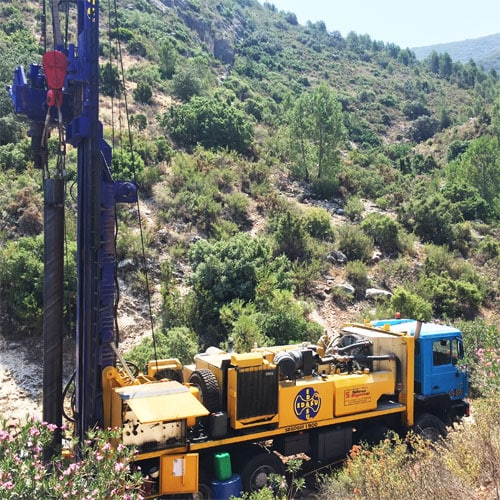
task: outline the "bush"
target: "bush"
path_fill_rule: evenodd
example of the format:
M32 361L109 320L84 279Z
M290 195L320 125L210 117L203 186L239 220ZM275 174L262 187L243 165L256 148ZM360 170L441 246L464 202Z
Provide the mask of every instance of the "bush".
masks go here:
M307 321L306 316L310 311L310 306L304 302L299 302L295 300L291 292L287 290L275 290L269 299L266 296L266 302L261 319L261 326L263 334L274 341L274 345L279 345L309 341L314 341L318 340L323 332L322 327L318 324Z
M200 144L206 148L216 149L221 148L227 148L243 153L247 152L253 141L253 128L247 117L239 110L232 106L212 98L194 97L187 103L181 106L171 108L170 113L163 116L162 124L173 139L183 146L188 147L193 147Z
M198 352L198 340L196 334L185 327L175 327L168 330L155 333L154 339L151 337L144 338L141 343L134 347L130 352L126 354L126 359L131 361L142 369L145 368L150 360L161 359L178 358L184 364L188 364L192 362L194 357Z
M305 228L310 236L319 240L325 241L326 240L332 240L334 235L331 221L331 217L325 209L321 208L313 208L306 211L304 215Z
M1 498L5 500L50 498L55 500L69 498L102 500L116 498L127 500L142 499L141 489L144 479L140 472L133 472L130 463L133 458L133 450L120 445L112 447L110 443L118 440L120 433L116 431L89 431L86 440L79 445L78 459L62 453L57 453L49 463L44 460L44 450L53 443L55 434L62 431L53 424L39 421L35 419L31 419L18 426L7 425L4 421L0 426L0 484Z
M367 444L353 445L345 466L330 478L324 478L324 484L320 494L321 498L366 499L376 498L380 500L415 498L416 491L418 497L446 498L450 495L458 500L474 497L473 488L449 467L447 456L438 454L419 437L411 434L406 440L391 432L380 444L371 448ZM413 453L407 452L410 446Z
M427 116L421 116L412 123L408 133L410 139L417 143L422 142L434 136L434 134L438 131L439 123L437 119Z
M428 321L432 318L433 313L431 304L418 295L410 292L401 287L398 287L391 298L391 306L394 315L397 311L404 317L416 319L422 321Z
M136 87L133 91L133 96L135 101L142 104L146 104L150 103L153 94L151 86L147 83L143 82L139 82Z
M457 327L462 331L463 336L465 356L464 361L470 372L470 378L471 388L474 394L485 397L494 399L497 395L500 384L500 337L498 327L488 324L483 319L477 319L473 321L461 321L457 323Z
M4 248L0 249L0 288L2 296L0 301L2 316L10 318L14 325L22 325L37 335L42 333L43 295L43 235L33 237L26 237L15 240L8 241Z
M291 289L292 283L290 277L289 262L284 256L274 259L270 242L261 238L252 238L243 232L227 241L220 241L212 244L202 240L192 246L190 255L193 271L190 281L193 287L191 319L194 329L199 335L201 343L205 345L216 345L227 339L227 328L221 323L220 309L238 298L246 304L255 300L257 291L271 295L276 289Z
M359 261L352 261L347 263L346 268L346 277L348 281L355 289L355 293L356 297L361 298L364 296L365 290L369 287L368 268L363 262Z
M136 152L132 152L128 150L120 148L115 148L113 152L112 167L113 177L118 180L125 181L132 181L136 180L138 175L144 170L144 162L140 155Z
M108 62L101 68L100 73L100 89L102 93L106 96L111 97L120 97L123 91L123 87L118 68L110 63Z
M441 273L440 275L432 274L421 278L417 285L420 294L432 303L435 315L446 316L452 318L458 318L471 319L478 313L479 307L483 299L483 295L476 284L467 281L459 280L454 280L446 273Z
M287 256L290 261L305 260L310 257L310 248L309 239L306 231L304 222L300 214L295 213L291 210L287 210L278 220L276 229L274 236L276 243L276 252Z
M339 182L337 178L325 177L320 179L316 178L312 180L311 187L311 192L313 196L317 199L325 200L332 199L337 191L339 186Z
M25 132L23 124L21 120L17 117L11 114L0 117L0 147L10 143L14 143L17 144L24 136Z
M413 201L406 209L411 212L410 219L406 224L414 229L415 233L425 242L430 242L439 245L445 244L450 245L452 241L452 227L454 223L460 221L460 216L449 200L446 199L440 194L429 195L423 199L419 198Z
M404 105L403 112L408 120L415 120L422 116L430 116L430 112L428 108L424 105L418 102L414 102Z
M399 226L397 222L389 216L387 215L375 213L369 213L361 224L361 227L366 234L369 235L384 253L390 255L398 255L402 249L402 244L399 238Z
M364 211L364 205L361 199L356 196L351 196L347 202L344 208L344 212L347 217L352 221L356 221L361 219Z
M356 260L364 262L368 262L372 256L373 250L373 240L367 235L366 235L359 226L346 225L339 228L338 249L345 254L348 260Z

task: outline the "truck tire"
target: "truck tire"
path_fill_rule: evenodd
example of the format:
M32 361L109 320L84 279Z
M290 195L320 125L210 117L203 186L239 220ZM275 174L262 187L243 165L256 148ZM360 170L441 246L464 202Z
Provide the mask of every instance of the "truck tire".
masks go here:
M218 382L214 374L209 369L200 369L192 373L189 378L189 383L198 388L200 395L200 399L203 405L212 413L220 411L220 394Z
M264 487L269 483L270 476L275 474L282 476L285 471L283 463L277 455L266 451L262 451L256 455L252 456L240 471L243 490L247 492L251 492L259 490Z
M445 438L447 434L446 427L444 423L440 419L434 415L428 413L424 413L417 417L413 430L424 439L432 442L436 442L441 438Z

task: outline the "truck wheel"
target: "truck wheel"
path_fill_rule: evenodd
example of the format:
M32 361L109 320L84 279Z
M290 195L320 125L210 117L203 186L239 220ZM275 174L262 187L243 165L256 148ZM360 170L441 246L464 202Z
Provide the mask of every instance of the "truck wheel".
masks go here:
M198 388L200 395L200 399L203 405L212 413L220 411L220 396L218 382L214 374L209 369L200 369L192 373L189 378L189 383Z
M204 483L200 483L198 487L198 492L194 495L197 497L193 500L211 500L212 498L212 491L210 486L208 482L206 484Z
M417 419L414 426L414 431L424 439L434 442L438 441L441 437L445 438L447 434L446 428L443 422L439 418L434 415L427 413L422 413Z
M284 475L285 470L282 462L275 453L262 452L249 459L249 460L243 467L240 472L243 490L247 492L251 492L259 490L267 485L269 482L271 475L275 474L280 476Z

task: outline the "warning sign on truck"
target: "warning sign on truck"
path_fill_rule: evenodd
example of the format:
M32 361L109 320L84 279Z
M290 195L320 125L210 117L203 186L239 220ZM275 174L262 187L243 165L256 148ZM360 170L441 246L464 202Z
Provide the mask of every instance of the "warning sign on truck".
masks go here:
M357 404L369 403L371 400L371 394L367 387L357 387L359 388L349 389L344 391L344 406L352 405Z

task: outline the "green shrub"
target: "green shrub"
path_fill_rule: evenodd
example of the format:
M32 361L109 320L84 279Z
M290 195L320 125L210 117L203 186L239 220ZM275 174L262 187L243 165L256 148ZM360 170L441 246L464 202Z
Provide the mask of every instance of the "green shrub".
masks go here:
M373 250L373 240L358 226L346 225L339 228L338 249L346 255L349 260L356 260L364 262L368 262L372 256Z
M3 318L9 318L17 328L24 327L36 334L42 334L43 298L43 235L28 237L7 241L6 246L0 249L0 290L1 296L0 305Z
M270 297L275 289L291 289L290 263L284 256L273 258L271 242L262 238L252 238L245 233L241 233L228 240L211 243L201 240L191 247L190 256L193 271L190 280L192 287L192 296L191 323L198 334L203 345L217 345L221 342L227 340L228 330L221 322L220 311L223 306L239 298L246 304L255 300L258 292ZM258 304L259 312L266 303Z
M31 152L29 142L28 140L23 140L17 143L10 143L0 146L0 171L13 170L20 172L26 168L31 156ZM0 127L3 125L0 122Z
M136 152L120 148L115 148L113 152L112 167L113 177L118 180L127 181L132 181L136 180L138 175L144 170L144 162L140 155Z
M369 287L368 268L364 262L358 261L351 261L346 264L346 277L348 281L355 289L355 295L359 298L363 297L365 290Z
M385 254L392 255L396 255L400 253L402 249L402 245L399 236L399 225L394 219L387 215L375 213L369 213L361 224L361 228L368 234Z
M277 247L276 250L277 253L286 255L290 261L301 260L307 260L310 256L310 247L309 240L301 214L296 213L291 210L287 210L284 214L279 217L274 235Z
M160 359L176 358L184 364L188 364L192 362L194 357L198 352L198 340L196 334L185 327L180 326L164 331L159 331L155 333L154 338L150 337L144 338L141 343L135 346L125 356L127 360L131 361L141 369L145 369L150 360L155 360L155 355Z
M275 290L270 298L266 298L266 306L261 317L262 324L261 326L263 334L268 338L272 339L275 345L279 345L307 341L317 341L323 332L322 328L319 324L310 322L305 318L310 311L310 305L304 302L298 302L289 290Z
M316 199L320 199L325 200L332 199L337 191L339 186L339 182L337 178L329 177L323 177L325 178L318 179L316 178L312 180L311 185L311 193Z
M471 386L474 395L478 395L494 399L497 394L500 381L500 337L498 327L478 318L473 321L461 321L457 322L457 326L462 332L463 336L465 356L464 363L469 369Z
M120 76L118 68L114 65L108 62L108 63L101 67L100 74L100 90L105 96L112 97L120 97L123 91L123 85Z
M404 220L404 224L409 230L413 229L416 234L425 242L433 243L437 245L441 245L445 244L450 245L452 241L452 228L453 224L461 220L460 215L456 209L449 200L445 199L441 194L423 194L417 198L411 201L405 208L408 217Z
M135 101L142 104L149 104L151 100L153 94L152 90L151 85L145 82L139 82L136 87L133 91L133 96Z
M250 200L248 196L242 193L233 193L228 195L224 196L224 200L225 210L227 214L231 221L235 223L238 227L242 228L248 226L249 222L249 216L248 212L250 205Z
M243 153L247 152L253 142L253 127L245 114L236 108L212 98L195 97L182 106L172 107L169 114L165 114L162 119L162 124L174 140L183 146L191 148L199 144L209 149L227 148Z
M496 239L491 236L487 236L478 244L478 251L483 255L486 260L494 259L500 256L500 243Z
M458 279L454 280L446 272L439 275L433 274L427 275L419 280L417 287L420 294L432 303L435 315L457 318L471 319L477 314L484 296L476 284Z
M361 199L356 196L351 196L345 205L344 210L346 216L352 221L356 221L361 219L364 211L364 205Z
M334 234L331 221L331 217L325 209L321 208L313 208L306 211L304 215L305 228L310 236L319 240L328 241L333 239Z
M413 318L422 321L428 321L433 317L433 313L431 304L418 295L410 292L401 287L397 287L390 301L393 313L399 312L402 317Z

